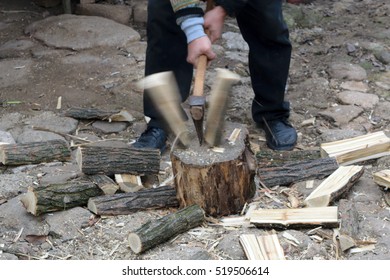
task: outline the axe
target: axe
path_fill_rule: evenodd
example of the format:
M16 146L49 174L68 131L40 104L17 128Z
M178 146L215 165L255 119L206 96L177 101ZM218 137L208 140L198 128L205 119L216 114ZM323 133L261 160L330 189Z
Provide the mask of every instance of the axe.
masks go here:
M196 72L193 89L193 93L189 96L188 102L190 106L190 113L193 120L196 131L199 141L201 146L203 142L203 124L205 107L204 84L205 77L207 65L208 60L206 55L201 55L198 59L197 69ZM207 0L206 12L212 9L214 5L212 0ZM207 29L206 34L208 35Z

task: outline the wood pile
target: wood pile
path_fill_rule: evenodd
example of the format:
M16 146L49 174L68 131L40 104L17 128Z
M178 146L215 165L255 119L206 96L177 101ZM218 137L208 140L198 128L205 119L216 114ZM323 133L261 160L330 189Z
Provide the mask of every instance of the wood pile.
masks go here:
M160 173L160 152L156 150L137 150L130 148L117 148L83 145L77 148L77 161L83 176L62 184L41 185L29 188L20 201L29 213L36 216L55 211L60 211L79 206L86 207L97 216L122 215L153 209L172 209L172 213L154 221L148 222L129 234L128 239L131 248L137 255L195 227L210 224L228 227L236 227L249 226L261 229L272 230L273 234L261 235L240 235L240 243L249 259L286 259L279 243L276 230L282 234L285 229L292 228L304 229L310 228L317 232L319 228L330 228L334 230L333 239L341 253L366 246L374 246L358 239L354 223L358 218L355 209L347 208L344 197L363 174L364 166L354 164L390 154L390 141L381 131L366 136L323 144L319 150L280 152L260 151L255 156L253 177L250 173L254 166L247 161L247 139L245 135L239 135L237 144L239 148L237 155L233 154L234 165L229 164L227 170L221 165L207 162L203 167L199 165L194 169L190 162L175 151L171 155L176 169L181 169L180 178L175 178L173 186L156 186L152 188L144 188L141 176ZM0 157L2 164L10 166L53 161L70 161L70 148L62 141L54 140L44 143L0 145ZM240 189L235 185L233 189L241 200L235 206L223 205L232 211L211 213L212 202L203 203L207 199L207 194L211 194L215 201L227 192L212 192L215 181L220 185L234 174L233 169L245 165L244 173L236 177L251 178L252 182L247 182L256 186L256 194L239 196ZM305 181L308 185L315 180L323 181L305 198L294 192L294 184ZM386 190L390 187L390 170L382 170L372 174L374 182ZM199 201L183 203L183 197L192 190L198 192L197 197ZM286 204L278 197L277 192L285 196ZM217 166L219 172L211 172ZM260 202L267 198L270 203ZM319 239L324 237L314 234Z

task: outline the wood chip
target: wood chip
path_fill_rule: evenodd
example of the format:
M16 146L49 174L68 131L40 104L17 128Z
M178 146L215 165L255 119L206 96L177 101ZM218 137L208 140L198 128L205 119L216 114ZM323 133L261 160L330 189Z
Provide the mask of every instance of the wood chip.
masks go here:
M248 260L285 260L283 249L280 244L278 238L276 234L270 234L261 236L257 236L253 234L244 234L239 237L240 242L243 247Z

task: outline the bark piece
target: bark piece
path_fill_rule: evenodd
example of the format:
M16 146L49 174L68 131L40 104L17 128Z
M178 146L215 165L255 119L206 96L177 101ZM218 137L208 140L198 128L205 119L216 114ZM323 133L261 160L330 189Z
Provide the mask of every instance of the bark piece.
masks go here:
M215 216L222 216L239 213L245 204L254 195L253 173L247 159L249 155L246 151L249 145L247 140L248 132L246 128L241 124L231 123L226 123L223 133L225 141L222 143L223 153L216 153L204 146L199 146L197 139L193 138L189 149L182 150L178 149L171 153L172 166L174 177L175 185L179 202L182 208L192 204L196 204L203 208L208 215ZM234 145L229 144L226 140L231 133L236 128L241 128L241 133Z
M364 172L364 166L341 166L327 178L306 198L304 202L306 206L311 207L323 207L328 205L343 194L348 191L361 176Z
M360 232L359 225L359 214L355 206L355 205L354 201L352 201L345 199L340 199L338 203L339 214L340 224L340 228L339 230L341 235L347 235L356 240L358 238L359 230Z
M91 181L97 185L104 193L105 194L110 195L115 193L119 190L119 186L109 177L105 175L99 174L95 174L97 175L92 175L89 177Z
M128 240L131 249L137 254L141 253L167 241L172 238L195 227L200 226L204 221L205 218L203 209L197 205L191 205L171 214L165 216L155 221L149 221L133 232L129 233Z
M335 157L337 161L340 165L347 165L371 159L379 158L380 157L390 155L390 138L382 131L372 133L357 137L348 139L342 140L326 143L321 144L321 153L322 157Z
M64 210L79 206L86 206L89 198L102 195L102 191L92 182L69 182L62 184L53 184L46 186L42 186L35 188L29 186L27 193L20 200L28 212L36 216L46 213Z
M69 160L71 155L70 150L66 141L62 140L49 140L51 141L39 142L35 142L22 144L18 144L0 145L0 162L6 165L19 165L34 164L46 162L59 161L65 161Z
M77 119L82 119L91 120L96 119L103 120L107 120L114 114L116 114L120 112L120 110L105 110L97 108L70 108L65 112L65 116L70 117Z
M252 234L244 234L239 237L240 242L243 247L248 260L285 260L284 252L281 246L278 238L276 234L270 234L259 236Z
M390 188L390 169L386 170L382 170L374 173L373 176L374 182L380 186L384 187L385 188Z
M336 206L330 207L301 208L291 209L293 208L284 209L259 209L253 211L250 217L250 222L258 227L280 227L284 228L289 227L310 227L314 226L335 227L339 226L338 215L338 210Z
M155 174L159 172L160 164L160 151L157 149L137 149L129 147L114 147L92 146L84 146L78 148L77 152L76 159L81 171L85 174L104 174L109 176L120 173L126 173L136 175L151 174Z
M175 189L169 186L166 186L157 188L141 190L137 192L129 193L119 193L112 195L108 195L93 197L88 201L88 209L92 212L98 215L123 215L149 209L153 209L174 207L178 207L178 202L176 198L176 193Z
M339 168L337 161L333 158L319 158L319 159L296 162L289 162L280 166L260 168L257 169L257 174L260 180L265 186L270 187L278 185L289 185L296 182L308 180L313 179L322 179L326 177Z

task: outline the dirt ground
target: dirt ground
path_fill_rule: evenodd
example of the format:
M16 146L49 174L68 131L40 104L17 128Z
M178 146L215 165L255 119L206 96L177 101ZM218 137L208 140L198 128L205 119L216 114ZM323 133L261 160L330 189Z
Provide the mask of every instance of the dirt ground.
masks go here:
M316 0L310 4L300 5L285 5L285 16L290 28L293 53L287 95L292 107L291 122L297 128L299 135L297 150L318 148L321 143L383 130L389 136L390 112L390 1ZM143 77L145 38L145 24L128 24L142 36L139 44L122 47L111 47L99 46L85 50L77 50L51 46L24 31L30 24L62 13L61 7L43 8L27 0L0 1L0 118L17 112L32 117L47 111L61 115L68 109L74 107L94 107L108 109L126 109L136 120L120 132L106 133L91 127L90 122L80 122L79 131L87 131L101 139L114 138L124 139L126 143L135 139L143 130L142 93L135 84ZM238 240L239 235L245 233L261 234L266 231L250 227L225 227L218 224L215 220L181 235L141 255L133 254L126 243L127 232L135 229L148 220L154 220L176 210L170 209L137 212L132 215L109 217L95 217L85 209L74 209L60 217L66 225L76 217L79 221L86 220L88 224L77 224L76 236L57 238L51 235L44 240L37 238L32 241L23 234L16 238L18 230L0 231L1 257L8 259L247 259ZM372 172L390 168L390 158L388 156L360 163L366 167L364 175L351 192L343 197L343 202L354 208L357 214L356 226L361 252L339 252L333 238L334 230L322 229L314 233L304 229L291 229L277 232L287 259L390 259L390 210L388 193L372 182ZM265 149L264 134L253 125L250 116L251 91L246 59L247 50L227 46L235 41L228 36L238 32L235 21L228 18L223 39L216 44L218 59L211 64L212 69L220 67L229 69L239 74L243 79L233 89L234 94L227 115L227 120L248 125L254 151ZM261 204L276 207L291 205L286 192L301 201L311 191L303 184L295 184L287 188L279 186L268 189L259 188L256 198ZM347 90L354 92L353 102L340 97L340 93ZM13 197L0 197L0 205L4 210ZM212 83L214 70L209 70L206 83L208 92ZM169 156L166 152L162 159L162 166L169 166ZM124 1L131 7L141 1ZM15 138L21 133L9 128ZM338 67L343 62L345 67L341 74ZM359 69L349 68L345 65L358 65ZM57 109L59 97L62 101L62 107ZM9 170L2 168L3 174L10 174ZM40 173L32 168L31 174ZM26 221L36 221L34 216Z

